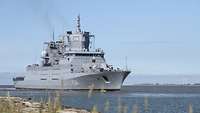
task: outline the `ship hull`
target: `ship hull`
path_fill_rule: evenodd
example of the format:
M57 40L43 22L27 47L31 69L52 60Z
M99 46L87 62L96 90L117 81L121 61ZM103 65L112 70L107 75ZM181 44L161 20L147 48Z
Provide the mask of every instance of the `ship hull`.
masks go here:
M120 72L115 71L115 72L108 71L106 72L102 72L94 74L88 74L70 78L68 78L65 76L60 76L60 78L56 77L59 79L57 80L53 80L49 79L41 81L37 79L34 80L34 78L29 79L25 79L24 81L19 81L15 83L15 88L18 89L35 89L42 90L57 90L61 89L66 90L86 90L93 89L98 90L102 89L109 90L120 90L123 83L125 79L128 75L131 72L129 71L118 71ZM28 76L26 77L28 78ZM36 78L38 78L37 76Z

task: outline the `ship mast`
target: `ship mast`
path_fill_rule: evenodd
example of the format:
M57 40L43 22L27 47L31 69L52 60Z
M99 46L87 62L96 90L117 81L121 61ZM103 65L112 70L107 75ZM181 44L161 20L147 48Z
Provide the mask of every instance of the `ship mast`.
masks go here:
M77 18L77 30L75 31L80 32L81 32L81 28L79 27L81 27L80 22L80 15L78 15Z
M55 41L54 32L54 31L53 29L52 36L53 41Z

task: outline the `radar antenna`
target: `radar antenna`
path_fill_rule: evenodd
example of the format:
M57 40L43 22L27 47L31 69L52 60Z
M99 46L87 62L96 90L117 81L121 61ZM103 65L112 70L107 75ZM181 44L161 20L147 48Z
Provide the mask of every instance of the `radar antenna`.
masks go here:
M128 70L127 61L127 56L125 56L125 66L126 70Z
M79 27L81 27L80 22L80 15L78 15L77 18L77 32L81 32L81 28Z

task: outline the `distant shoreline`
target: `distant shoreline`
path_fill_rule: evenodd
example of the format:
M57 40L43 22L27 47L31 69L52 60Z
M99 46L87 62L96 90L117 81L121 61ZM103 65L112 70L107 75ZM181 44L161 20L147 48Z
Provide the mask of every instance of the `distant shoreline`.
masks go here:
M173 84L158 85L148 84L139 84L135 85L126 85L122 86L121 90L119 91L122 92L127 93L125 92L133 93L200 93L200 85L193 85L181 84L183 85L177 84L179 85ZM12 90L10 91L15 90L14 85L0 85L0 90L6 90L4 91L8 90L6 91Z
M200 86L200 84L135 84L133 85L124 85L121 87L125 87L138 86ZM14 85L0 85L0 88L14 88Z
M175 85L177 84L172 84L156 85L148 84L144 84L142 85L138 85L122 86L124 87L120 90L123 92L127 92L140 93L198 93L199 95L200 91L200 86L199 84L193 85L182 84L181 86L181 84Z
M0 88L14 88L14 85L0 85Z

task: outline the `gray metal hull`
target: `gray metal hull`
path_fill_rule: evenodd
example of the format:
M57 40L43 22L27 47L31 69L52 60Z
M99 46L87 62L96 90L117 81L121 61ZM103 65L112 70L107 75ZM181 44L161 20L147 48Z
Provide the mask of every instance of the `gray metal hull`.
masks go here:
M37 79L34 80L34 78L28 80L20 81L16 83L15 84L15 88L20 89L46 89L51 90L51 89L55 90L59 89L70 90L81 90L96 89L115 90L120 90L121 86L122 86L123 82L130 72L131 71L108 71L104 72L99 72L101 73L83 75L71 78L63 77L65 76L60 76L59 80L53 81L51 80L41 81Z

